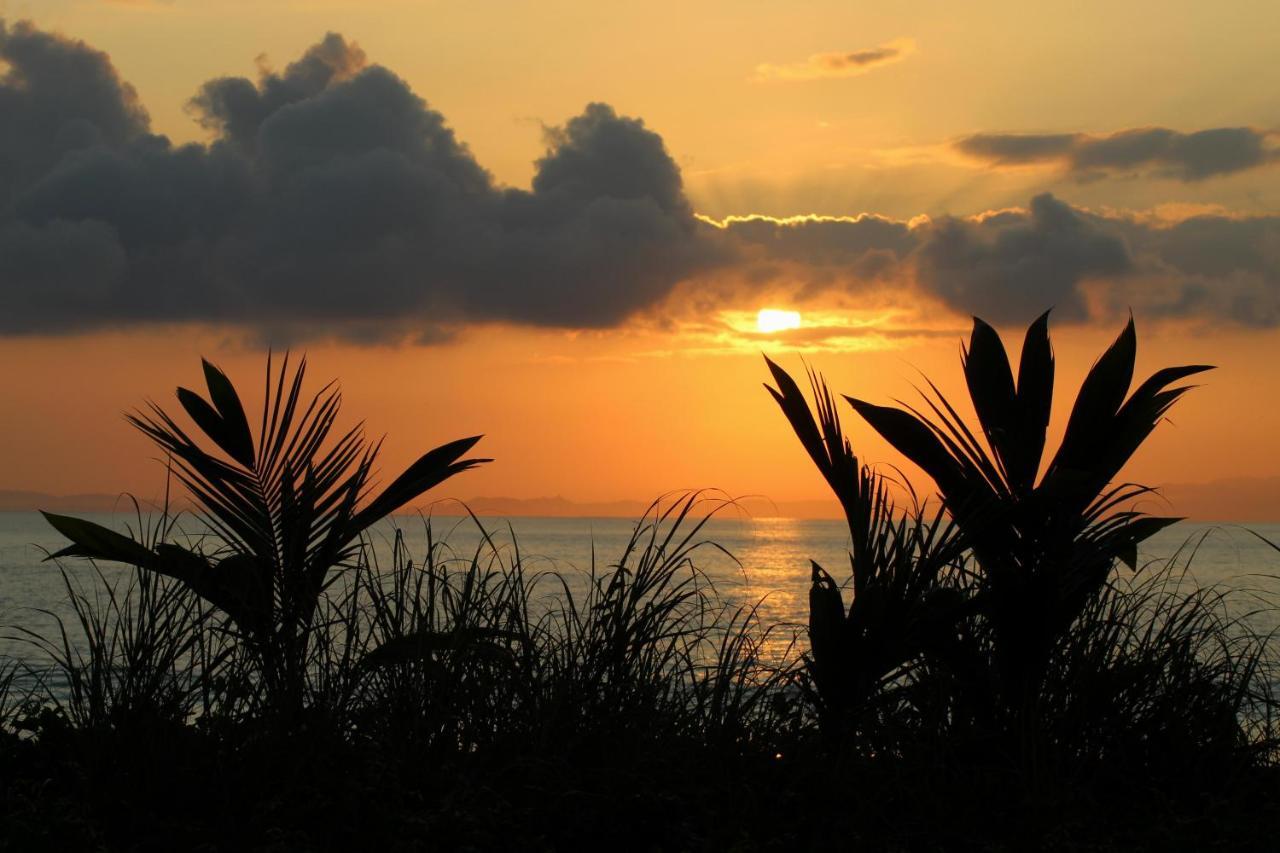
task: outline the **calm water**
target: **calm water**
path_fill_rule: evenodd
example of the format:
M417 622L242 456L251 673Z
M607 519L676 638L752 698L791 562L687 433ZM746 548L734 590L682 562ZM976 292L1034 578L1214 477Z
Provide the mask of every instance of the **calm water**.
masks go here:
M723 597L734 603L761 603L760 614L764 623L805 623L810 559L815 559L840 580L848 575L848 533L841 522L824 520L717 518L709 522L697 538L713 542L732 554L736 562L713 546L696 550L696 563L712 578ZM1190 573L1199 584L1223 584L1238 590L1242 609L1250 607L1256 592L1280 601L1280 554L1240 526L1181 524L1146 542L1144 559L1164 561L1180 553L1190 558ZM635 525L633 520L600 518L519 518L483 520L508 557L512 552L512 530L527 570L555 570L572 577L591 568L594 553L596 567L606 568L617 561ZM36 609L64 612L65 591L54 565L41 562L46 553L65 544L37 513L0 513L0 626L50 624ZM483 541L470 519L438 518L432 523L436 540L445 539L453 550L466 557ZM425 552L426 534L422 520L406 517L398 520L413 555ZM385 555L389 551L391 524L377 528L377 549ZM133 519L123 516L85 514L101 523L121 527ZM1274 541L1280 541L1280 524L1249 526ZM2 643L0 654L23 654L13 643ZM1267 628L1276 625L1275 612L1258 617Z

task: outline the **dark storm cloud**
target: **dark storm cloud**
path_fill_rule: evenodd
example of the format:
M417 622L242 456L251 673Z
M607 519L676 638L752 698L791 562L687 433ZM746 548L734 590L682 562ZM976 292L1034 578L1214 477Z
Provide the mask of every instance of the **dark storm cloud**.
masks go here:
M1255 326L1280 326L1280 218L1196 217L1171 226L1131 216L1099 216L1043 194L1027 207L978 216L899 221L872 215L778 219L751 215L715 223L695 216L662 139L641 122L598 103L549 131L529 190L499 187L436 113L399 78L338 35L329 35L282 71L210 81L192 98L191 111L214 134L210 144L177 146L150 131L146 113L103 53L21 23L0 29L0 334L59 333L151 323L211 322L238 327L263 338L340 336L353 341L443 342L470 324L492 321L570 328L608 328L667 302L678 291L709 314L787 288L800 300L832 294L980 314L996 322L1023 322L1053 305L1062 319L1080 321L1127 309ZM1092 170L1174 160L1195 176L1222 168L1230 144L1217 136L1178 135L1161 143L1117 133L1102 148L1069 136L1069 154ZM1057 157L1064 138L1046 137L1006 146L994 136L974 147L1011 163ZM1249 159L1245 145L1232 163Z
M20 25L0 32L7 73L0 91L6 122L0 131L5 173L12 176L0 215L0 331L11 333L65 331L149 321L220 321L298 336L338 334L358 339L439 339L440 327L489 320L576 327L607 327L663 299L676 284L722 255L717 242L703 238L683 193L680 174L656 133L598 103L551 132L530 191L497 187L436 112L386 68L368 64L358 48L331 34L282 72L211 81L192 99L192 111L216 136L210 145L177 146L149 133L147 117L104 55L83 45Z
M1056 162L1078 177L1089 178L1108 173L1146 172L1190 182L1241 171L1276 162L1280 159L1268 133L1248 127L1208 129L1187 134L1164 128L1145 128L1126 130L1103 136L1080 134L978 134L958 140L953 146L968 156L997 165L1018 165L1034 163Z

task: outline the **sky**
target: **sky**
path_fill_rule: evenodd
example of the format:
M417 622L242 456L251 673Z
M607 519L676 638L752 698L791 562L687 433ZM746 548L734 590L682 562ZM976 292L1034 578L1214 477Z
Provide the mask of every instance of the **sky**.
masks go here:
M1058 371L1056 430L1086 369L1133 314L1139 333L1139 376L1169 364L1216 364L1125 470L1128 478L1155 485L1252 480L1259 507L1280 490L1280 373L1280 91L1274 84L1280 13L1274 3L970 3L807 3L359 2L0 0L0 490L157 494L163 476L153 452L121 415L151 398L173 408L175 385L199 386L202 355L257 394L268 347L306 353L315 383L340 379L347 418L386 438L382 466L390 474L442 441L479 432L492 464L449 483L446 494L608 501L703 487L788 502L821 499L826 491L763 388L765 353L796 373L811 365L838 391L876 402L914 400L923 375L963 400L959 350L975 314L999 327L1015 356L1023 327L1050 308ZM901 466L901 459L847 410L844 423L866 461ZM760 332L760 309L798 311L799 329Z

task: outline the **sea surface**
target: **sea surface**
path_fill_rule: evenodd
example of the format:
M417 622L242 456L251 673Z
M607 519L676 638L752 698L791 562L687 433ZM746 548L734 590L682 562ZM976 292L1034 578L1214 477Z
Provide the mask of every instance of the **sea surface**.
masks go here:
M840 582L848 577L848 532L841 521L717 516L708 521L692 540L703 543L692 552L692 562L713 582L720 597L730 604L756 606L763 624L805 624L811 559L824 566ZM1233 590L1234 607L1260 629L1280 628L1280 611L1271 602L1280 602L1280 554L1254 533L1280 543L1280 524L1198 524L1185 522L1159 533L1144 545L1141 557L1151 570L1173 560L1184 583L1222 586ZM437 517L430 521L433 540L442 541L463 561L491 541L507 561L518 553L526 572L558 572L579 589L593 565L601 572L618 563L638 522L617 518L483 518L484 532L471 518ZM0 512L0 636L12 637L16 626L46 631L56 628L53 616L69 616L63 579L46 555L66 544L38 513ZM395 526L400 529L410 553L419 564L427 546L427 522L420 517L402 516L373 528L374 548L386 566ZM122 529L136 521L132 515L84 513L84 517ZM35 653L25 644L0 638L0 655L28 659ZM87 571L73 569L83 581L93 582ZM687 520L679 535L686 534L692 523ZM548 594L557 585L545 583Z

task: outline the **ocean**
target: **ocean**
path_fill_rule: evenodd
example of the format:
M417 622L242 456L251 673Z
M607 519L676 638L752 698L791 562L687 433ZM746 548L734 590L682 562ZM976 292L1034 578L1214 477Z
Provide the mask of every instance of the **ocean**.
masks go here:
M805 624L811 558L841 581L848 576L848 532L841 521L770 518L715 517L704 526L696 540L708 543L694 551L694 563L713 581L720 596L731 604L758 605L763 624ZM1280 625L1277 611L1259 605L1280 600L1280 554L1249 531L1280 543L1280 524L1209 524L1182 522L1147 541L1141 553L1143 562L1162 564L1173 558L1188 569L1188 582L1230 587L1241 613L1260 610L1249 619L1267 629ZM46 629L54 626L48 613L69 615L62 579L54 565L43 557L66 544L38 513L0 511L0 635L11 635L13 626ZM509 559L517 547L527 573L551 570L578 580L594 565L603 571L617 562L637 522L620 518L483 518L484 527ZM444 540L459 557L469 557L485 538L470 518L438 517L432 520L434 540ZM402 516L395 519L413 556L424 553L426 545L425 523L420 517ZM373 528L375 549L385 560L394 528L389 520ZM0 640L0 656L24 657L33 653L24 644ZM133 516L85 513L84 517L122 528Z

